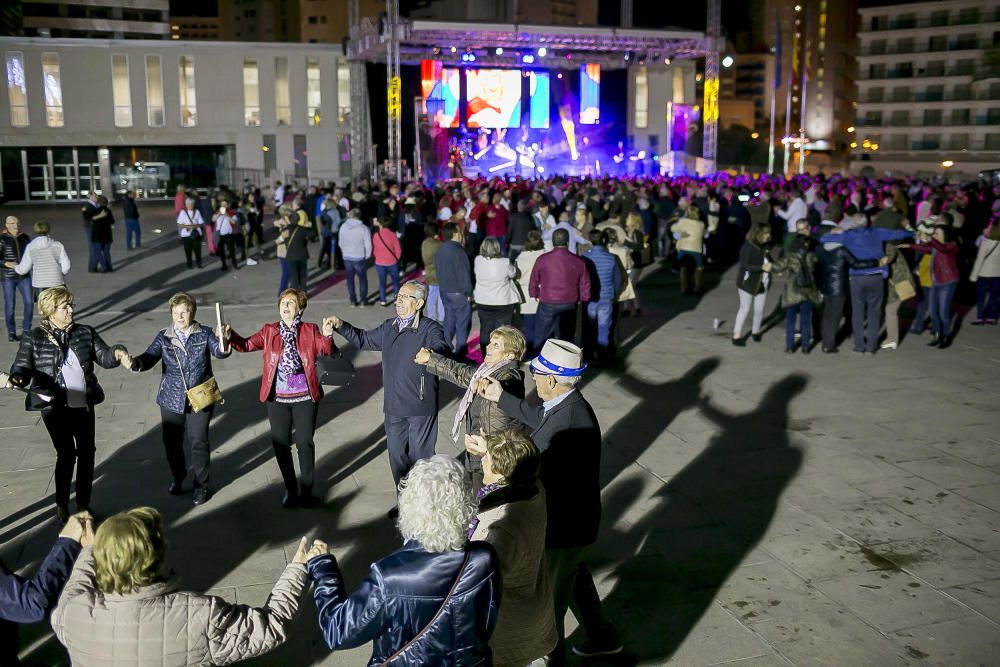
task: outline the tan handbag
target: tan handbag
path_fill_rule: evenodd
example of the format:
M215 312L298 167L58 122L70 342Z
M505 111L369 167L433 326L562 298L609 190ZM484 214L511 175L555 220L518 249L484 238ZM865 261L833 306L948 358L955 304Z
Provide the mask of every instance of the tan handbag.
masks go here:
M893 287L897 295L901 301L905 301L909 299L913 298L917 295L914 286L908 281L901 281L893 284Z
M216 403L224 404L224 399L215 377L211 377L207 380L193 387L188 388L184 377L183 367L176 349L173 349L174 353L177 360L181 376L182 384L184 386L187 399L191 406L193 412L201 412Z

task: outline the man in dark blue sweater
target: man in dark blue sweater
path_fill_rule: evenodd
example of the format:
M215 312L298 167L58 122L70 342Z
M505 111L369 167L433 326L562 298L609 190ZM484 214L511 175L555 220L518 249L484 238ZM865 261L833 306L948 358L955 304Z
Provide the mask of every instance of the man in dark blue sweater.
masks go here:
M841 234L827 234L820 238L820 243L841 243L856 261L869 266L861 267L852 266L849 271L849 280L852 311L853 349L857 353L874 354L878 344L885 293L885 281L889 274L887 267L883 262L876 266L870 266L870 261L885 257L884 244L889 241L902 241L913 237L912 232L877 228L870 226L851 229Z
M587 333L587 353L600 364L610 363L612 359L612 346L611 333L614 327L616 299L622 288L624 268L617 256L607 250L607 233L602 230L592 230L589 234L589 241L592 247L583 257L590 275L591 299L586 305Z
M444 307L444 338L456 357L461 359L467 356L468 347L467 342L471 326L471 299L473 291L472 274L467 253L463 245L463 233L456 223L447 223L443 229L444 242L435 254L435 263L440 293Z

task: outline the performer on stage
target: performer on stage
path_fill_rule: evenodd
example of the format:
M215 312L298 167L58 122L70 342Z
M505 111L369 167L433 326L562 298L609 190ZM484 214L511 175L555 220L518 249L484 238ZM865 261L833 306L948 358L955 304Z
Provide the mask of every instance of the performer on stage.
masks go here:
M278 308L280 321L263 325L259 331L248 338L241 337L227 325L222 329L225 338L237 352L263 351L263 370L260 397L261 402L266 404L274 452L286 489L282 503L285 508L313 505L315 449L313 438L318 412L318 404L323 394L316 369L316 357L330 355L334 349L332 338L336 317L323 318L322 329L315 324L302 321L302 314L307 304L306 292L287 288L279 296ZM293 433L298 455L300 473L297 481L291 451Z
M144 353L132 359L129 365L134 372L148 371L158 364L163 370L156 401L160 408L163 441L172 477L168 492L173 495L180 495L187 472L184 443L186 438L190 445L194 476L193 504L199 505L208 500L210 457L209 426L214 410L214 403L196 411L192 407L186 391L214 379L211 357L224 358L230 356L231 351L223 352L215 332L195 321L196 303L190 295L182 292L172 296L168 302L172 325L161 330Z

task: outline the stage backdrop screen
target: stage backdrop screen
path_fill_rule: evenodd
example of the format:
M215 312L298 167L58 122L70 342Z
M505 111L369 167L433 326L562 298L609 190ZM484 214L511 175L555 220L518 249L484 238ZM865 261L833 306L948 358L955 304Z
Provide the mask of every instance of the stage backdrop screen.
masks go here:
M443 68L442 73L443 84L442 89L444 101L442 111L439 115L437 125L442 128L459 128L460 72L458 68Z
M584 125L594 125L599 124L600 116L600 64L592 63L580 65L580 123Z
M519 127L521 118L521 79L523 74L518 70L478 69L466 69L467 99L467 127L471 129L480 128L512 128Z
M529 97L530 103L529 124L531 129L549 129L550 85L549 72L530 71L529 76Z

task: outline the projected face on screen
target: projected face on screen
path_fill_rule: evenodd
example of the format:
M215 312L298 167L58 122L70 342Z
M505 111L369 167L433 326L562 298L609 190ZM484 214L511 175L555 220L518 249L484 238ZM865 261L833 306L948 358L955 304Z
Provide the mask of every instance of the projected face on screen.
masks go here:
M466 70L467 96L467 125L469 129L481 128L511 128L519 126L521 111L521 71L515 70L479 69L481 70Z
M441 128L457 128L459 124L458 114L460 89L459 78L459 70L452 68L442 68L442 63L438 61L423 60L421 64L421 82L423 97L423 112L427 113L433 120L433 126Z
M580 66L580 123L584 125L594 125L599 123L600 119L600 64L589 63Z

